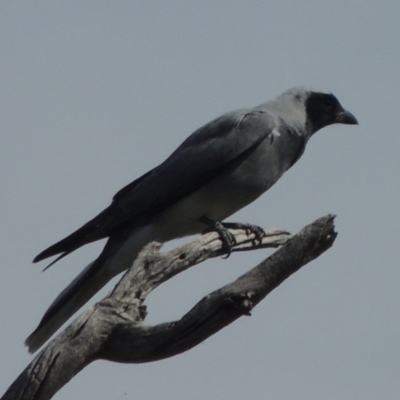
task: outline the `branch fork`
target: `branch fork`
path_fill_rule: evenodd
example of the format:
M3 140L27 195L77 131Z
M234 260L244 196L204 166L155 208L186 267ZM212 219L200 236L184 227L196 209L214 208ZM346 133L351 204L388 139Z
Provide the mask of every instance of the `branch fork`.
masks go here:
M235 280L207 295L179 320L151 326L145 323L146 309L143 303L152 290L181 272L210 258L226 254L218 234L212 232L201 236L194 241L167 252L161 252L161 243L152 243L145 247L134 263L107 297L89 309L77 318L39 353L4 394L1 400L47 400L87 365L98 359L127 363L141 363L159 360L179 354L192 348L245 314L250 315L252 309L274 289L303 266L318 257L332 246L337 235L334 229L334 216L328 215L317 220L292 237L285 230L267 230L260 244L254 234L241 229L231 231L237 241L232 251L247 251L262 248L280 248L270 256Z

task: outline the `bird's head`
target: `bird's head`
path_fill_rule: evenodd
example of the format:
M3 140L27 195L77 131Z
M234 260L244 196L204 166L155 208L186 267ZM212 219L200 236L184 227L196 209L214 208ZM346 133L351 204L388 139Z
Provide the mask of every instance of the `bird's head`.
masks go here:
M300 104L303 114L305 111L305 122L308 132L312 134L325 127L336 123L347 124L351 125L358 124L358 122L354 115L348 111L344 109L336 97L330 92L310 87L296 87L285 92L281 97L288 99L296 104L296 109Z

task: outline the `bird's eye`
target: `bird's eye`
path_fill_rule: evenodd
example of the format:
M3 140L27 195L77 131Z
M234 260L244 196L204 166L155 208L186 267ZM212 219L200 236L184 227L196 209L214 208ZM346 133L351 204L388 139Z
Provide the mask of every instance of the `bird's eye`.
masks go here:
M332 98L330 97L324 97L322 101L323 101L324 106L327 108L332 108L334 106L334 102Z

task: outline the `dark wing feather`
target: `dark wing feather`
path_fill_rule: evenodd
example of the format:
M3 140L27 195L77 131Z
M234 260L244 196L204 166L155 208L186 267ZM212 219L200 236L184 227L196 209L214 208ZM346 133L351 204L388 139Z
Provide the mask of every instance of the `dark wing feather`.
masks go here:
M85 244L107 237L108 236L98 237L84 243L81 242L85 238L89 238L90 234L99 224L99 223L103 218L112 213L112 208L115 202L117 202L124 197L131 191L144 179L153 172L152 170L125 186L116 193L113 198L113 203L94 218L85 224L80 228L65 238L46 249L36 256L33 261L35 263L55 255L62 253L62 254L49 264L44 270L46 270L58 261L78 248Z
M67 237L39 254L33 261L36 262L59 253L63 253L57 260L86 244L109 236L133 224L138 220L153 215L196 190L226 169L241 162L250 153L272 132L273 126L272 118L266 112L255 110L239 110L222 116L204 126L195 132L184 141L170 157L157 167L120 190L114 197L112 204L97 216Z

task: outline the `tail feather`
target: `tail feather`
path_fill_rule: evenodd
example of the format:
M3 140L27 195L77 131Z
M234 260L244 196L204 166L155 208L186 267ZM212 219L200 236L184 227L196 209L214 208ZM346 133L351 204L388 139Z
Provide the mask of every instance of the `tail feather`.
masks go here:
M105 285L114 277L130 267L142 248L154 238L153 225L139 227L135 230L131 231L121 232L119 235L109 239L99 257L85 268L58 296L46 312L35 331L26 339L25 343L28 347L30 352L33 353L43 345L58 329L65 322ZM70 252L64 249L64 252L57 260Z
M33 353L40 348L67 319L68 319L92 297L96 293L113 278L115 274L110 273L110 270L103 268L99 268L98 259L86 267L58 296L51 305L43 317L38 326L30 336L26 339L25 343L28 348L30 353Z

